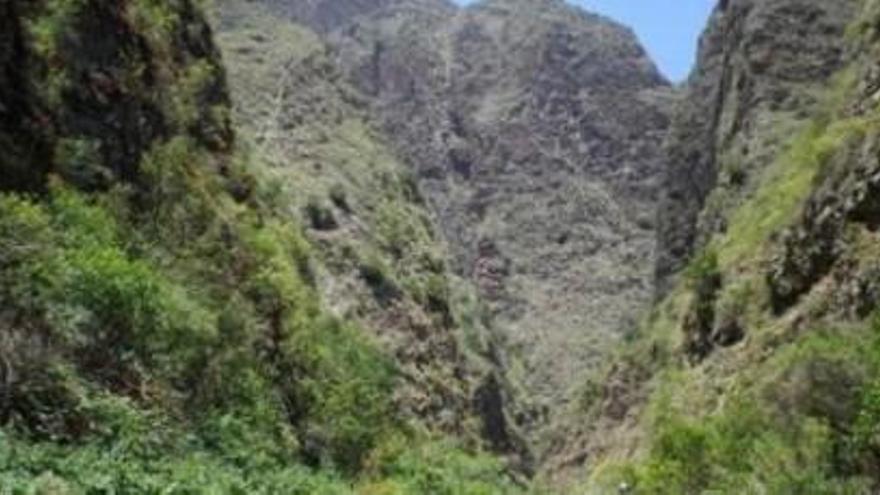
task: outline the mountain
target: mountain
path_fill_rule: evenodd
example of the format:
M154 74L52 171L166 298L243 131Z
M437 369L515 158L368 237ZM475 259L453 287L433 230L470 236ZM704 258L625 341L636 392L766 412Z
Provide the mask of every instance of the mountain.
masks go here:
M676 111L667 146L670 164L664 179L664 198L660 216L657 274L662 286L711 235L726 230L726 217L753 192L761 178L760 173L778 155L790 136L814 115L828 81L847 61L843 31L854 16L855 2L846 1L830 2L773 1L769 2L728 2L717 8L700 42L697 66L688 83L684 102Z
M15 493L499 494L600 493L670 494L725 493L869 494L880 490L880 319L880 238L880 3L869 0L719 0L701 40L695 69L677 88L664 81L630 29L559 0L484 0L463 8L443 0L124 0L10 0L0 3L0 490Z
M437 421L449 420L448 429L461 430L464 419L455 416L466 410L467 386L462 376L464 364L453 332L454 318L442 244L437 240L418 191L404 169L365 121L362 101L355 91L347 87L327 57L326 48L312 32L278 22L268 10L261 12L246 2L227 2L220 23L224 30L218 39L225 52L235 106L233 115L242 133L253 142L253 152L266 161L283 210L291 211L307 225L306 235L319 249L318 256L324 260L325 272L318 274L317 285L338 316L352 318L379 332L376 337L390 342L397 360L406 366L409 379L424 386L411 406L423 416L437 415Z
M655 229L654 212L659 200L659 180L664 161L661 148L674 98L673 90L657 71L629 29L557 1L526 2L487 1L459 11L443 1L374 2L327 33L327 23L301 13L287 11L294 23L318 31L332 48L337 67L363 95L391 145L412 172L449 246L452 269L477 285L492 314L493 325L504 342L506 367L528 405L521 419L527 429L542 427L570 396L568 390L585 371L600 366L608 350L636 325L641 311L651 302ZM355 8L353 3L332 3L339 8ZM322 11L322 3L309 6Z
M248 74L227 70L210 22L198 4L188 1L91 1L3 2L0 43L0 308L0 486L5 491L39 493L399 493L520 491L506 468L480 451L482 430L503 420L492 368L481 355L490 344L473 292L454 283L432 224L413 182L366 123L357 96L336 82L317 39L289 27L273 33L304 43L292 51L277 46L270 61L293 65L250 65ZM266 32L243 28L242 52L261 44ZM262 113L304 106L306 113ZM249 96L249 107L231 104Z
M591 378L583 388L581 409L555 435L555 450L543 464L556 485L580 486L601 492L625 485L637 493L874 493L878 485L876 449L877 308L874 189L878 135L876 51L878 10L874 2L729 1L718 4L700 44L699 60L675 112L666 146L668 159L658 234L658 301L635 338L619 351L608 373Z

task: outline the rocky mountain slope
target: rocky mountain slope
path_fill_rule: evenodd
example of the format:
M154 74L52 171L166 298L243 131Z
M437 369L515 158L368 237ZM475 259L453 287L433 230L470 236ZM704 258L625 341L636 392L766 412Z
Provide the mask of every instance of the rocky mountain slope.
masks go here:
M333 78L316 41L293 54L280 49L275 60L312 64L309 71L253 64L255 86L235 76L232 91L211 26L199 6L189 0L155 1L3 1L0 44L0 452L0 490L15 493L452 493L519 492L500 462L479 454L481 431L503 422L491 367L480 360L487 344L477 305L466 289L456 291L416 187L360 117L357 104ZM293 113L262 115L277 102L292 107L304 105L313 125L298 128ZM251 106L230 106L249 89L258 92ZM281 29L276 32L307 43L309 35ZM260 43L260 32L241 30L248 43ZM285 90L313 91L288 97Z
M608 20L576 9L560 1L488 1L461 10L442 0L382 2L310 2L308 12L283 8L285 2L263 2L276 13L321 32L334 50L335 65L367 98L368 106L399 156L409 165L448 243L455 272L476 283L493 316L493 324L502 338L508 378L520 388L520 403L530 403L520 419L526 426L539 427L570 398L569 389L586 370L596 369L609 349L636 325L641 309L647 307L652 294L654 223L663 159L660 146L668 124L672 92L629 30ZM331 10L351 12L350 17L330 15Z
M683 101L675 113L667 147L669 167L665 174L659 221L657 274L662 286L667 286L669 278L680 270L689 257L716 233L726 231L728 214L754 191L761 178L760 174L779 153L791 136L814 115L830 78L846 63L844 31L853 18L857 2L845 1L823 2L729 2L717 8L701 40L697 65L688 85Z
M681 89L666 84L628 29L555 0L485 0L463 9L443 0L217 0L207 15L191 0L8 0L0 3L0 490L15 493L301 493L306 494L727 493L868 494L880 491L880 281L880 65L880 3L875 0L720 0L702 37L696 69Z
M700 60L673 121L669 142L666 207L661 210L658 267L660 300L635 339L620 351L609 371L584 386L582 409L557 436L559 449L544 462L548 475L562 484L585 478L583 489L602 493L626 483L634 493L873 493L878 489L877 455L877 325L875 191L878 125L876 56L879 13L877 2L733 1L719 3L701 43Z
M325 48L313 33L277 22L269 13L255 11L253 4L226 2L219 23L223 32L218 38L226 53L236 118L244 134L253 140L254 153L266 160L283 209L302 218L308 228L306 234L318 248L327 273L319 273L317 282L325 299L340 316L360 320L367 328L382 332L375 337L388 341L398 362L406 367L409 379L424 386L412 411L420 416L449 421L447 428L460 431L466 418L457 416L468 411L465 364L452 331L454 324L443 249L423 208L419 194L403 169L365 123L356 92L347 89L326 56Z

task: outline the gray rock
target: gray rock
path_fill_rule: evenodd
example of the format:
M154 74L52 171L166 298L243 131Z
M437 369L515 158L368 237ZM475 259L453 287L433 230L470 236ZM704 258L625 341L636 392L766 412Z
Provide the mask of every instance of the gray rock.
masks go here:
M844 32L859 2L851 0L730 0L718 5L701 39L697 65L686 86L686 93L676 111L667 144L669 167L664 176L662 206L659 210L657 266L658 293L663 294L671 285L671 280L689 258L711 235L724 229L726 215L754 190L758 172L769 164L793 132L817 108L813 90L822 87L844 62ZM720 201L706 204L712 192Z
M533 400L561 404L578 375L600 364L603 353L629 329L650 301L655 232L653 218L658 198L658 179L664 163L661 148L674 95L630 30L602 17L584 12L559 0L489 0L459 11L448 9L446 2L400 2L381 8L328 35L338 51L338 61L361 90L372 97L373 108L392 143L411 166L451 248L455 270L479 283L511 351L526 369L523 385Z

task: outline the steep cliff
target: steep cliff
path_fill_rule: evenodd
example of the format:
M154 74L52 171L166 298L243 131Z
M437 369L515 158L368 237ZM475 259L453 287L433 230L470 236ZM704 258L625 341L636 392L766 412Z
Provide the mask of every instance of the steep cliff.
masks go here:
M703 40L700 59L671 130L667 207L661 210L661 299L634 340L620 351L609 371L583 385L581 412L556 438L560 447L543 463L557 483L584 475L586 490L608 490L625 484L632 493L873 493L878 489L877 452L877 329L876 172L878 157L877 56L878 6L876 2L730 1L719 3Z
M667 144L669 167L664 176L662 207L659 216L657 271L660 293L668 288L671 276L679 271L695 251L707 243L713 234L726 231L728 214L754 191L761 178L761 173L778 154L791 135L807 123L816 109L828 80L844 65L844 30L853 17L856 2L847 1L812 2L792 1L722 2L716 9L700 42L697 65L687 84L686 94L675 112Z
M652 295L654 223L663 158L660 150L674 94L628 29L558 1L527 2L511 0L481 2L463 10L441 0L374 2L334 28L300 12L286 11L294 21L322 31L341 73L366 96L368 105L397 154L411 169L449 247L451 264L457 273L477 284L483 299L489 303L493 324L502 339L500 361L526 407L517 420L528 427L541 427L569 399L568 389L581 374L600 365L610 348L633 328ZM311 9L327 11L319 1ZM341 2L348 9L357 3ZM276 10L280 2L267 2Z
M397 390L401 406L415 418L458 436L476 436L482 431L497 430L488 437L501 450L514 450L518 441L504 423L501 406L479 405L481 390L493 382L494 367L490 364L493 338L485 326L482 306L470 286L448 271L446 245L438 235L412 175L385 144L379 130L370 121L366 99L344 79L332 62L330 49L313 31L280 18L272 5L258 6L235 0L225 0L218 5L220 39L230 71L237 120L253 144L254 152L268 162L278 194L290 211L309 227L305 235L317 246L325 269L318 273L318 286L331 309L339 316L359 321L367 331L373 332L408 378Z
M4 189L40 189L48 172L58 174L84 188L106 188L111 180L138 182L137 163L153 143L172 136L186 134L207 148L219 150L229 148L232 135L223 113L212 111L228 106L222 70L209 28L189 1L163 7L135 2L114 6L99 2L9 2L3 4L2 101L0 105L4 152L0 158L4 171L0 184ZM90 15L77 15L86 9Z

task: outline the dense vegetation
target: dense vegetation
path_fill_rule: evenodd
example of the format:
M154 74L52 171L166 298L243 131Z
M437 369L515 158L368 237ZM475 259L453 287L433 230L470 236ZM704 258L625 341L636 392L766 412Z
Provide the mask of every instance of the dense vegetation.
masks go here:
M201 15L191 2L131 1L118 10L97 1L57 1L24 12L21 37L32 59L22 71L40 91L29 95L56 126L39 137L48 163L29 164L27 154L6 154L3 173L28 179L8 181L0 199L0 491L6 493L276 493L459 494L514 493L516 489L499 462L451 440L442 439L397 413L393 393L403 378L390 359L356 322L329 314L314 283L321 261L261 161L236 150L229 131L222 76L209 40L197 39ZM90 43L94 18L115 25L119 44L106 50L76 51ZM143 126L152 119L154 125L135 138L99 130L102 124ZM114 67L97 83L78 74ZM317 208L311 219L320 223L324 215ZM389 216L388 230L403 225ZM335 193L332 200L345 204L345 194Z
M200 5L189 0L48 0L27 3L0 23L0 281L0 494L213 494L510 495L527 492L506 464L480 450L465 353L476 360L490 355L482 309L471 293L457 294L418 189L360 114L363 104L331 66L325 48L311 34L289 26L271 27L292 46L277 47L258 64L251 55L266 38L244 15L225 35L240 63L241 95L251 127L235 133L223 66ZM874 188L863 176L880 177L880 114L874 99L867 110L853 110L860 90L858 60L827 90L826 104L755 181L757 187L732 208L725 227L691 261L677 285L618 351L608 375L588 382L575 406L576 422L631 429L595 458L589 486L602 493L670 494L741 493L862 495L880 485L880 319L877 308L880 209L863 190L839 204L832 199L851 182ZM851 31L855 51L867 57L878 38L880 3L869 1ZM708 203L731 204L724 186L743 182L748 166L729 160ZM831 198L815 220L809 207L823 188ZM9 66L20 76L11 94L4 86ZM809 230L842 210L835 228ZM513 451L516 439L505 431L498 443ZM267 90L268 102L248 90L254 85ZM811 241L805 255L791 238ZM505 421L503 407L495 404L496 423ZM295 109L266 117L282 103ZM602 422L610 409L621 421ZM8 120L7 105L21 116Z
M152 207L131 208L123 190L85 196L56 181L43 198L6 194L1 201L4 331L1 351L4 367L4 454L0 463L0 483L18 491L34 486L68 486L73 494L98 488L116 493L149 493L172 488L171 493L213 492L276 493L283 487L301 487L297 493L343 493L349 483L340 480L343 475L383 479L384 494L424 486L456 493L503 482L500 465L459 454L449 443L434 443L394 419L390 396L395 378L394 367L354 326L323 314L310 282L309 249L294 225L258 215L259 208L240 205L224 195L208 177L184 177L200 159L181 141L172 141L145 159L164 170L147 196ZM186 191L186 202L169 202L165 196ZM304 463L338 475L312 473Z

